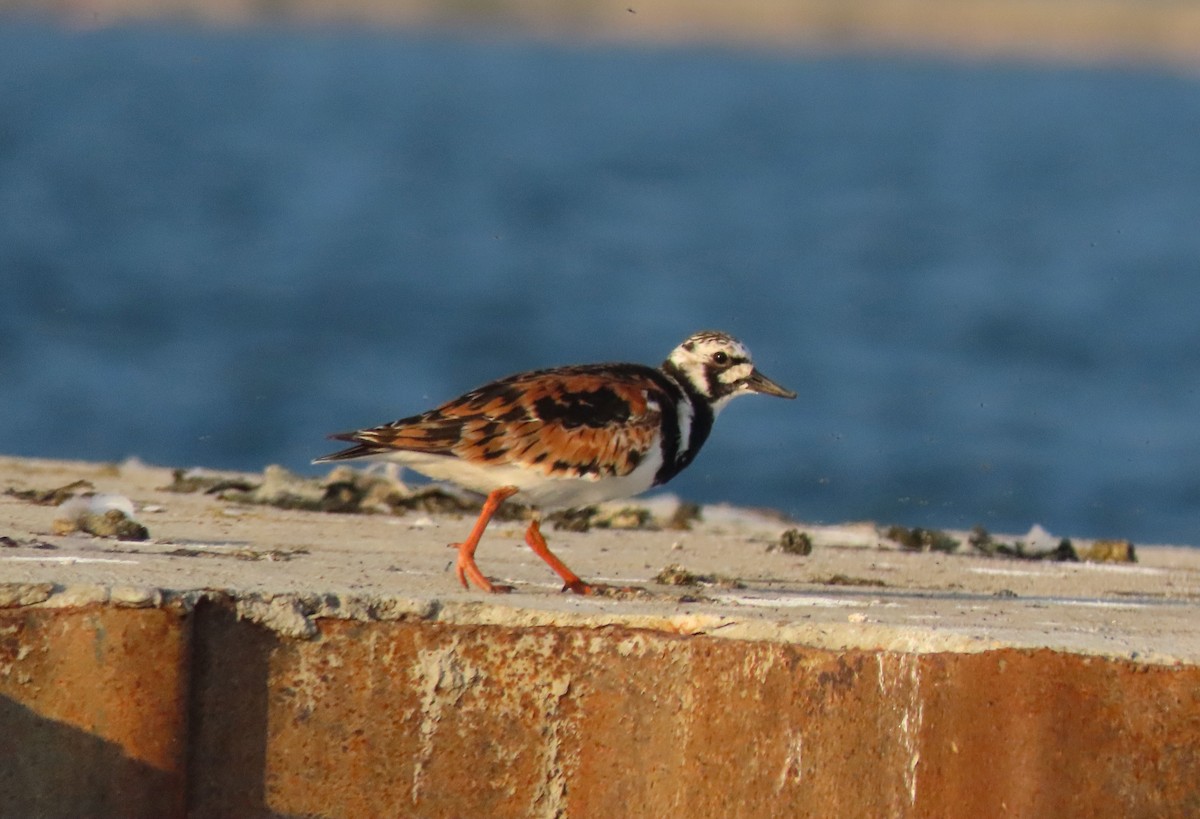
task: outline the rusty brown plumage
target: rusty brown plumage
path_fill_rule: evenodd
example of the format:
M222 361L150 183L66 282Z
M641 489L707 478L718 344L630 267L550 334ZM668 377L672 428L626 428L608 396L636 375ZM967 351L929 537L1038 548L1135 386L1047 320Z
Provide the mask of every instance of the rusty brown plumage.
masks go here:
M377 427L333 436L357 445L328 457L332 459L356 458L396 450L445 455L496 465L516 465L549 475L592 476L623 476L631 473L656 443L661 427L662 406L670 400L670 386L653 369L636 365L588 365L523 373L488 384L426 412Z

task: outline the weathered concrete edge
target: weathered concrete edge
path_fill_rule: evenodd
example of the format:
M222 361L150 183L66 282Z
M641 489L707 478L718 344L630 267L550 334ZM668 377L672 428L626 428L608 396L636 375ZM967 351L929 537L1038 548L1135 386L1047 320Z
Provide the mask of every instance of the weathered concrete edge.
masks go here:
M901 654L976 653L1005 649L1049 651L1066 655L1089 656L1152 666L1200 666L1188 659L1160 652L1141 652L1134 661L1123 651L1091 651L1041 640L991 639L911 625L899 627L867 623L790 623L767 619L741 619L720 614L688 613L665 615L634 613L556 611L478 601L324 593L240 593L225 589L172 589L84 584L0 583L0 608L76 609L97 606L124 608L166 608L188 613L204 600L231 603L238 618L257 624L287 639L309 639L319 634L318 619L372 622L423 620L430 623L517 628L559 627L577 629L627 628L683 637L702 635L735 641L789 644L825 650L881 651Z

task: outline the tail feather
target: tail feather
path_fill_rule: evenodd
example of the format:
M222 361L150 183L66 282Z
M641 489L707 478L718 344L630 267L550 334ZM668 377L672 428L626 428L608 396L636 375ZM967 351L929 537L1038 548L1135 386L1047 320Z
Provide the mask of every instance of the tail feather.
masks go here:
M313 463L320 463L355 459L378 454L387 450L380 447L360 442L357 436L357 432L333 434L327 437L331 439L351 442L356 445L313 459Z

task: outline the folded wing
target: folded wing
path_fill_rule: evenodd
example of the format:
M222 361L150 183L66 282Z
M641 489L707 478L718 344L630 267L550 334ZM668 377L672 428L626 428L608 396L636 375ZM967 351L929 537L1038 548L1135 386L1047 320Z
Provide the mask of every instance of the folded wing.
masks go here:
M655 371L636 365L592 365L524 373L488 384L427 412L375 428L332 436L356 445L324 457L321 461L342 460L405 451L458 457L479 463L508 464L575 476L624 476L632 472L656 444L660 433L665 394Z

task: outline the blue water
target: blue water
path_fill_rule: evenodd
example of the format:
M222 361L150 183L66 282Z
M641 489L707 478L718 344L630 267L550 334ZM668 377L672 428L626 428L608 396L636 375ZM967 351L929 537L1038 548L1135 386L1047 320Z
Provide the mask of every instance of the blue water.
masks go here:
M670 488L690 499L774 506L807 521L855 520L1022 531L1036 522L1059 534L1200 543L1200 82L1156 70L958 63L895 57L770 55L711 49L582 47L366 33L129 28L80 33L12 22L0 26L0 453L256 469L273 462L299 469L331 447L323 435L414 413L491 378L525 368L598 360L658 361L691 330L714 327L743 336L766 374L801 393L799 401L741 398L721 418L705 452Z

